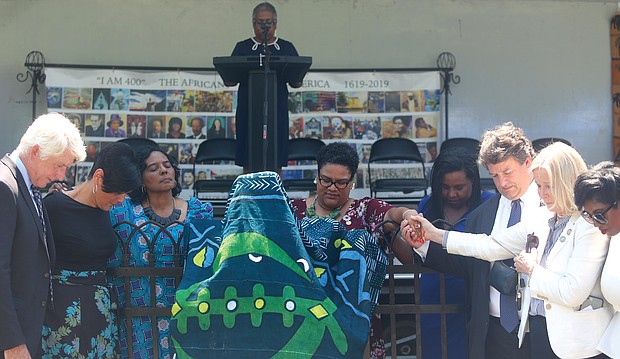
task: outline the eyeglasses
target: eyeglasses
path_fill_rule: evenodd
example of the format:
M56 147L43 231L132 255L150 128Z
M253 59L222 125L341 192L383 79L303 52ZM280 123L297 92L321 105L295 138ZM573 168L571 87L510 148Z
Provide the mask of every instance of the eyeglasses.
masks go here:
M345 189L352 181L352 179L347 180L343 180L331 181L333 180L326 178L320 177L318 178L319 182L319 183L322 187L327 188L331 187L333 184L337 189L341 190ZM316 184L316 179L315 182Z
M259 26L266 25L270 26L276 23L277 22L275 19L263 20L255 20L257 19L253 20L253 24Z
M608 220L605 217L606 213L611 209L617 205L617 201L616 201L606 209L603 211L598 213L592 214L591 214L585 210L581 212L582 217L590 224L594 224L594 222L596 222L602 225L604 225L608 224Z

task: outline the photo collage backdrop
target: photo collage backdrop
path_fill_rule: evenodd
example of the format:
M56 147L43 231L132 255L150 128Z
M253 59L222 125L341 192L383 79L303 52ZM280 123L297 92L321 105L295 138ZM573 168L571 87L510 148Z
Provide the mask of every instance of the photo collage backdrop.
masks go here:
M290 89L289 98L289 138L312 137L320 139L327 143L338 141L344 141L351 145L359 154L360 164L356 180L356 189L368 189L367 163L372 143L381 138L399 137L409 139L417 144L421 154L428 162L433 162L438 153L438 129L441 123L440 118L440 76L438 72L378 72L311 72L306 75L302 88ZM420 165L406 165L402 163L391 163L372 166L381 168L377 171L373 170L373 178L400 177L422 177ZM290 163L282 172L283 178L316 178L316 164L310 163Z
M198 179L213 179L234 178L243 171L232 162L213 165L197 165L194 174L193 161L200 142L212 138L235 138L235 113L238 87L226 87L217 72L150 72L91 69L73 69L47 68L46 89L48 112L63 112L80 129L87 147L87 159L83 162L69 169L66 180L72 185L84 182L94 159L102 148L118 139L128 137L150 138L157 142L163 150L179 159L184 199L193 195L193 182ZM366 163L372 142L383 137L402 137L415 141L427 162L432 162L437 154L440 119L440 79L438 72L347 72L329 73L311 72L306 75L302 88L290 90L288 106L290 115L289 138L314 137L326 142L345 141L358 151L361 162L357 177L357 188L368 188ZM282 178L313 178L316 174L316 164L291 162L282 172ZM421 171L421 167L394 163L382 165L385 177L396 171ZM221 193L223 199L228 193Z

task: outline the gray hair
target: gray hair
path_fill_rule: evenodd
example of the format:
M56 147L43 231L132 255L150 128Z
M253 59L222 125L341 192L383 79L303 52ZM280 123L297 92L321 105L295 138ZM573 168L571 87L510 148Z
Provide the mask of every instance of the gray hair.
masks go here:
M252 18L253 21L256 17L256 14L260 11L267 10L265 11L270 11L273 15L273 19L277 21L277 13L275 8L271 3L267 2L263 2L259 4L253 9Z
M73 123L62 114L53 112L52 113L44 114L35 119L23 135L17 148L17 152L21 155L27 155L35 145L39 145L40 149L40 158L43 160L58 157L68 150L70 150L76 162L80 162L84 160L86 156L85 146L78 129Z

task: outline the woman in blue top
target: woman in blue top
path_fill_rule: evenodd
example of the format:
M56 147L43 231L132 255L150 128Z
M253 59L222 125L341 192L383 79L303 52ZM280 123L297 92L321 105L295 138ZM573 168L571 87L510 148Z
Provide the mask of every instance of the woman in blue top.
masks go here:
M142 177L142 187L138 190L130 193L123 203L114 207L110 211L111 220L118 237L118 242L115 254L111 258L108 264L109 268L122 267L149 267L152 254L155 268L168 268L183 265L179 261L187 251L187 244L182 241L185 224L192 221L212 219L214 211L210 203L202 203L197 197L186 201L178 197L181 191L180 182L180 171L175 161L159 148L145 146L136 151ZM123 358L154 358L153 347L158 346L159 358L172 358L174 353L173 344L169 336L169 316L157 317L158 342L154 343L150 317L134 317L131 322L133 338L132 351L128 353L127 330L124 319L120 324L121 349ZM170 307L174 304L177 285L176 277L157 277L155 285L156 291L156 303L151 303L151 293L148 276L130 277L130 288L126 288L124 277L113 277L110 281L117 296L119 307ZM125 291L130 291L131 304L127 305ZM124 263L123 254L128 255L128 263ZM145 236L134 230L137 226ZM149 250L149 244L154 248L153 253Z
M420 201L419 210L430 221L442 228L459 231L464 231L467 216L470 212L483 202L494 196L492 192L481 192L479 172L475 157L459 148L451 148L440 152L433 165L431 175L431 185L432 193ZM446 314L448 359L467 358L466 312ZM424 357L435 358L441 357L441 326L439 314L422 314L421 318L422 338L422 353ZM439 274L422 274L421 279L421 304L440 304ZM463 279L445 275L446 304L466 304L465 282Z
M244 56L253 55L257 56L262 53L262 44L264 35L266 35L269 53L273 56L300 56L292 43L280 38L276 37L275 33L277 25L277 13L275 7L266 1L254 7L252 18L254 37L238 42L232 52L232 56ZM249 98L248 82L244 81L239 84L236 115L236 133L237 153L236 164L247 167L248 140ZM282 167L287 165L289 120L288 113L288 92L287 83L283 81L277 81L277 107L276 111L278 131L277 166ZM288 83L293 88L301 87L302 83ZM226 83L227 86L235 86L237 83Z

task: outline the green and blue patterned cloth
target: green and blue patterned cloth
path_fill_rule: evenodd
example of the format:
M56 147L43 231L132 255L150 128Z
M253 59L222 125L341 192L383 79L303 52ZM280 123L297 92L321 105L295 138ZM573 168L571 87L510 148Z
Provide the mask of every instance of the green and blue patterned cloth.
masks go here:
M306 219L300 223L296 221L278 175L270 171L239 176L229 194L226 214L222 223L213 220L197 221L190 225L189 250L183 278L176 294L176 301L172 311L171 332L178 357L186 358L361 358L368 339L371 318L387 268L387 259L370 234L363 230L346 231L342 225L330 219Z

